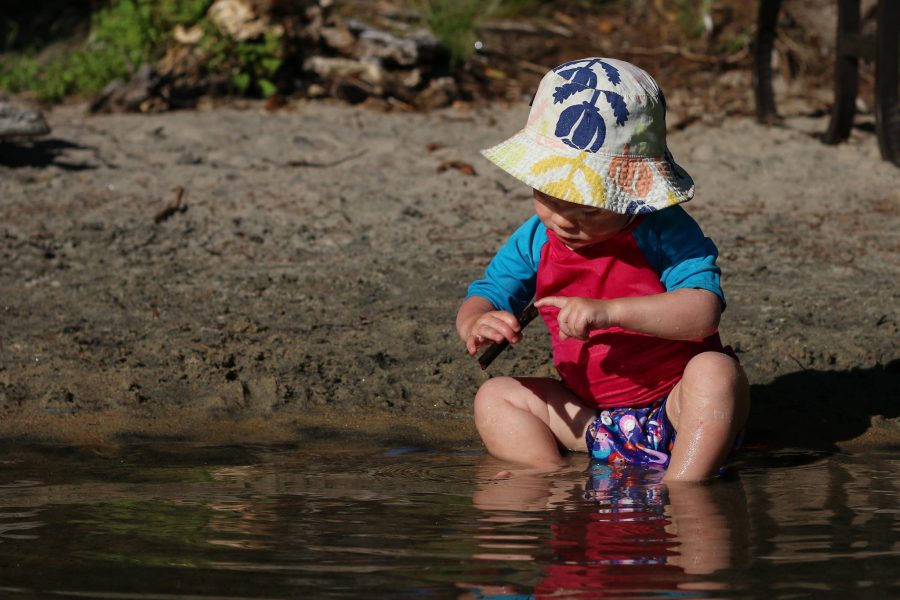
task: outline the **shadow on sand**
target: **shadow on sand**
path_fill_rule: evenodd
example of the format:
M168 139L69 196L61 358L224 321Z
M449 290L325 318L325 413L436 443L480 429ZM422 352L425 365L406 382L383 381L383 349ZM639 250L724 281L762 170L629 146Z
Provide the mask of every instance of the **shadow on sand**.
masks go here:
M753 405L747 431L747 445L763 444L773 447L786 447L828 451L837 451L839 443L853 440L870 430L879 416L889 419L900 417L900 400L897 396L900 389L900 359L894 359L886 365L877 365L873 368L844 371L828 371L806 370L781 376L770 383L750 386ZM888 440L887 445L897 444Z
M45 138L39 140L18 142L6 141L0 142L0 165L14 168L27 167L38 167L55 166L66 171L81 171L95 169L98 167L92 164L67 162L59 159L69 150L83 150L96 151L94 147L85 146L65 140L56 138Z

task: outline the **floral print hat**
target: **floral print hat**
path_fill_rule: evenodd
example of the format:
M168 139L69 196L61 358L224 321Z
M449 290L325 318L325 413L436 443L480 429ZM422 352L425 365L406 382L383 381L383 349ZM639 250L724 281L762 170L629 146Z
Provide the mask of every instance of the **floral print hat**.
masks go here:
M598 207L622 214L651 212L692 199L695 186L690 176L674 162L666 144L665 101L661 90L653 78L643 70L625 61L595 57L568 62L553 69L541 81L525 127L509 139L481 152L485 157L516 178L550 196L574 203Z

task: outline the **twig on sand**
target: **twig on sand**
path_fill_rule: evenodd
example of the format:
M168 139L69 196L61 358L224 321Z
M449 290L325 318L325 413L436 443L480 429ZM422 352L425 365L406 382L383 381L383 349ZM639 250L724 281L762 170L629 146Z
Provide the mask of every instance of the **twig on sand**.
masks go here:
M801 363L801 361L794 356L790 354L786 355L793 360L798 366L803 371L808 371L809 369Z
M335 166L366 154L367 150L363 150L331 161L312 161L304 159L293 160L283 163L284 166L299 167L303 167L326 168Z
M182 186L178 186L175 191L175 194L171 202L155 215L154 219L154 223L158 224L166 220L178 212L184 212L187 207L181 203L184 192L184 188Z

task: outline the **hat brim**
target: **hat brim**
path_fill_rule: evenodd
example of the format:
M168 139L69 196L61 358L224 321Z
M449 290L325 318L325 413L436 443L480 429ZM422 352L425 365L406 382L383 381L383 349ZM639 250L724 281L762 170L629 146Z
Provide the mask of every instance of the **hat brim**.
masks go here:
M694 183L691 177L673 161L669 153L656 158L633 155L614 155L586 151L543 136L525 128L500 144L481 151L486 158L511 175L535 189L561 200L601 208L622 214L651 212L691 200L694 194Z

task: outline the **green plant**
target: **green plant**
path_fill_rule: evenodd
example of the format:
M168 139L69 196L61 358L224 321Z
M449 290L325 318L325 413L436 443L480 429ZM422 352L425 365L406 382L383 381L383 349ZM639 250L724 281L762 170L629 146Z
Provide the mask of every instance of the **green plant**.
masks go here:
M473 52L476 39L476 30L479 24L494 14L501 6L501 0L417 0L416 4L423 14L426 24L432 32L449 50L452 64L457 67L464 62Z
M491 16L495 16L505 18L510 18L519 17L528 12L532 12L536 7L540 7L540 4L534 0L501 0Z
M42 63L35 58L36 48L11 59L0 68L0 88L13 92L30 91L43 100L55 101L71 95L96 93L114 79L127 76L143 63L154 59L174 26L194 22L203 16L212 0L114 0L108 8L99 11L92 16L90 34L82 47Z
M709 13L713 4L713 0L678 0L677 5L677 9L678 21L682 32L687 39L698 39L703 35L706 26L704 20Z
M165 0L155 2L155 10L154 21L161 27L166 27L171 28L178 24L185 25L197 23L204 18L208 10L212 4L214 0Z
M15 92L21 91L29 88L33 83L38 75L40 69L36 60L29 56L11 55L5 58L4 64L0 68L0 90L5 90Z
M268 32L260 39L237 42L226 36L218 36L210 24L204 37L204 48L210 57L207 67L211 71L226 69L229 74L229 81L237 93L243 95L260 95L267 98L278 91L273 80L282 63L281 56L281 36L274 30Z
M755 29L748 26L738 31L724 37L717 42L715 50L729 55L736 53L745 48L750 47L755 34Z

